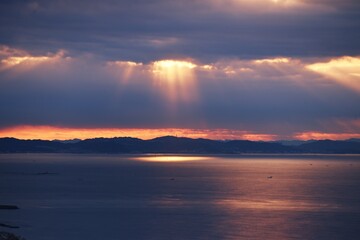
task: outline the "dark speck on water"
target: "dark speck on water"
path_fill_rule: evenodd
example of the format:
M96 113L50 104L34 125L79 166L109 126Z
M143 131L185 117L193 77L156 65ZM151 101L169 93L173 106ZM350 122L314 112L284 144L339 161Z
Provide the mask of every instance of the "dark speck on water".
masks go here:
M0 205L0 211L1 209L4 210L4 209L7 210L15 210L19 209L19 207L15 205Z
M0 174L0 202L22 207L17 211L0 210L0 229L9 226L21 226L13 232L30 240L77 240L82 239L91 240L106 239L110 240L125 239L172 239L176 240L189 239L257 239L261 240L304 239L324 240L333 239L360 239L360 155L267 155L197 156L106 155L46 154L0 154L0 168L2 173L14 173L25 172L33 174ZM42 177L34 177L34 173L38 173ZM4 209L11 205L0 205ZM53 177L53 173L61 173Z
M1 223L0 222L0 227L10 228L14 228L12 229L16 228L15 229L20 227L12 225Z

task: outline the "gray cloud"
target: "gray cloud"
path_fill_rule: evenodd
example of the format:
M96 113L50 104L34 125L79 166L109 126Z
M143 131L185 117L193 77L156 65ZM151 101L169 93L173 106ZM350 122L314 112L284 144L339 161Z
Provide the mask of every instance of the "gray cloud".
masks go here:
M235 12L226 12L226 5L209 4L216 1L140 1L108 1L3 1L1 5L0 38L3 44L28 49L35 53L53 52L59 49L68 49L75 53L91 52L107 59L126 59L143 62L170 57L191 57L205 62L227 57L256 58L275 56L326 56L359 55L358 41L360 24L359 5L356 1L337 2L333 1L304 1L311 5L306 9L284 9L280 11L255 13L263 7L255 5L248 11L243 5L235 6Z

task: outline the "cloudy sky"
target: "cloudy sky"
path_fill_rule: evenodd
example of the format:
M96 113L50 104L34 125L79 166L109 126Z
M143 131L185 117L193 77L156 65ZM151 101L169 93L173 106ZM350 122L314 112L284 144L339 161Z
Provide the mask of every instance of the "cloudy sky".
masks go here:
M0 7L0 137L8 136L29 139L37 138L48 139L130 136L146 139L164 135L228 139L273 140L280 139L344 139L360 136L360 0L182 0L102 0L40 0L36 1L18 0L2 0Z

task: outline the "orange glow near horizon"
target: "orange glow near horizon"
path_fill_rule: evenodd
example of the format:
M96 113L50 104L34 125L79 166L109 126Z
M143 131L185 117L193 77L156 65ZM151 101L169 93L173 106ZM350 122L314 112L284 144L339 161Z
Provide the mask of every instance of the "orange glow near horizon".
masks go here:
M76 138L80 139L84 139L102 137L106 138L119 137L131 137L143 139L151 139L163 136L171 136L195 138L204 138L218 140L227 140L240 139L258 141L270 141L275 139L276 135L260 134L252 133L247 131L220 129L182 129L178 128L156 129L133 129L111 128L68 128L48 126L18 126L4 129L0 129L0 137L12 137L22 139L64 140L72 139Z
M164 90L169 100L173 102L178 101L192 101L196 96L196 86L195 82L196 78L195 76L194 69L198 66L188 61L172 60L162 60L153 62L152 67L152 71L154 79L156 83L159 88Z
M102 137L106 138L121 137L131 137L143 139L151 139L163 136L172 136L194 138L204 138L218 140L239 140L262 141L273 141L282 139L278 136L273 134L267 134L255 133L247 131L224 129L183 129L177 128L155 129L143 129L105 128L70 128L47 126L18 126L15 127L0 129L0 137L12 137L20 139L66 140L76 138L81 139L85 139ZM299 140L322 139L343 140L351 138L360 138L360 134L356 133L331 133L309 132L295 133L291 138Z
M300 140L321 140L325 139L334 140L344 140L354 138L360 138L360 133L330 133L312 132L304 132L302 133L298 133L294 135L294 138Z

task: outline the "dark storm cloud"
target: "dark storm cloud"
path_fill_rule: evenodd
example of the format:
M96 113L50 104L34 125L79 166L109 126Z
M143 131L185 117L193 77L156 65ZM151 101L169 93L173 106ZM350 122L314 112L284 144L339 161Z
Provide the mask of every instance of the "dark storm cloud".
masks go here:
M190 57L208 62L227 57L256 58L275 56L327 56L358 55L360 51L358 40L360 36L360 8L357 1L297 1L307 7L284 8L261 10L272 1L263 0L255 1L252 5L246 1L224 0L221 5L218 0L200 1L166 1L162 0L150 1L139 0L135 1L93 1L1 1L0 6L0 40L2 44L28 49L35 53L55 52L59 49L66 49L74 53L90 52L107 59L124 59L143 62L166 58Z

